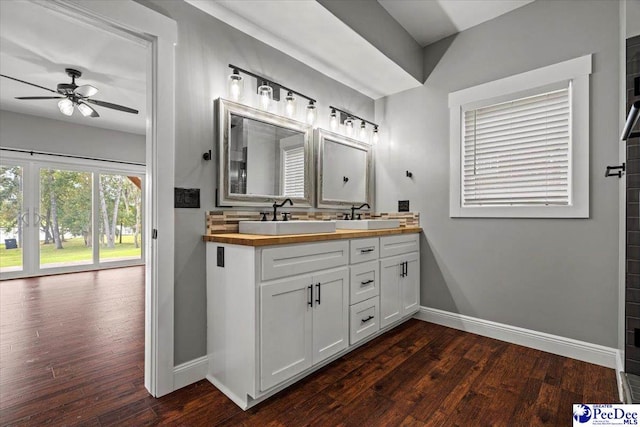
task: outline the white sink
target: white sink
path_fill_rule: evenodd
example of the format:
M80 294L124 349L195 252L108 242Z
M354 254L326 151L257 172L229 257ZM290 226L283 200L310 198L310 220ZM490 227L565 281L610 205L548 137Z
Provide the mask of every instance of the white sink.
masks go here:
M400 227L400 221L396 219L375 219L371 220L336 220L336 229L374 230L381 229L391 229Z
M288 221L239 221L239 232L246 234L275 235L284 235L305 234L324 233L335 232L336 228L336 221L309 221L292 220Z

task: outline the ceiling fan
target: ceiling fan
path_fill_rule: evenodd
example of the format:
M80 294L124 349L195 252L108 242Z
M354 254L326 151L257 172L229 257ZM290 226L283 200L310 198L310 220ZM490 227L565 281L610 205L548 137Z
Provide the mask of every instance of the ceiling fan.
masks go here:
M55 90L2 74L0 76L49 91L57 94L61 96L40 96L16 97L16 99L23 100L33 100L60 99L58 106L62 114L69 116L73 115L74 107L78 109L83 116L88 117L99 117L98 111L86 103L94 104L103 107L134 114L138 114L138 110L123 106L90 98L97 93L98 89L91 85L77 86L74 79L81 77L82 73L76 69L66 68L65 71L72 80L71 83L60 83Z

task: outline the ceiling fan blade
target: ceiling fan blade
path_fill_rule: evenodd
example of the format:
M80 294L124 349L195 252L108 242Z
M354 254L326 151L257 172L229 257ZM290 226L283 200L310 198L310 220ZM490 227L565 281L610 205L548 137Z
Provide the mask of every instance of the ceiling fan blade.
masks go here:
M55 99L61 99L66 97L60 96L31 96L29 97L15 97L15 99L24 100L36 100Z
M12 77L2 74L0 74L1 77L3 77L22 83L36 87L55 93L59 93L55 90L51 89L32 83L22 80Z
M81 114L86 117L89 116L95 118L100 116L97 111L87 104L81 101L79 101L77 107Z
M98 89L91 85L86 84L88 85L84 85L77 87L74 91L74 93L82 97L87 98L85 97L90 97L98 93Z
M134 114L138 114L138 110L123 106L103 101L96 100L92 99L85 99L84 101L95 104L102 107L109 108L117 110Z

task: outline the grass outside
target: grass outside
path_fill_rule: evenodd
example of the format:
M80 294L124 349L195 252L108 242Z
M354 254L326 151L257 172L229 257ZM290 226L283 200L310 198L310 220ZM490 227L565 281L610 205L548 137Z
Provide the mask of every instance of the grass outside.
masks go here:
M69 239L63 243L64 249L56 250L54 244L40 245L40 261L41 265L57 263L70 263L75 264L88 263L92 262L92 247L85 247L83 237ZM99 247L100 261L117 258L129 258L141 256L141 248L135 248L132 235L123 235L121 244L116 242L115 248ZM22 248L7 250L4 244L0 244L0 268L16 267L21 265L22 259Z

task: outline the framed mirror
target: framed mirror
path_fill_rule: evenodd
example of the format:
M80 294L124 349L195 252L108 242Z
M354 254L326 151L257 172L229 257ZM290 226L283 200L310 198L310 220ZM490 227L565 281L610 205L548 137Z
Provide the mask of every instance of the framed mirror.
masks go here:
M368 203L373 211L372 158L372 147L359 141L319 128L316 132L317 150L317 207L326 208L341 208Z
M218 191L218 206L270 206L275 199L291 198L296 207L311 207L313 188L313 160L312 129L310 125L220 98L217 101L218 129L218 159L219 168Z

